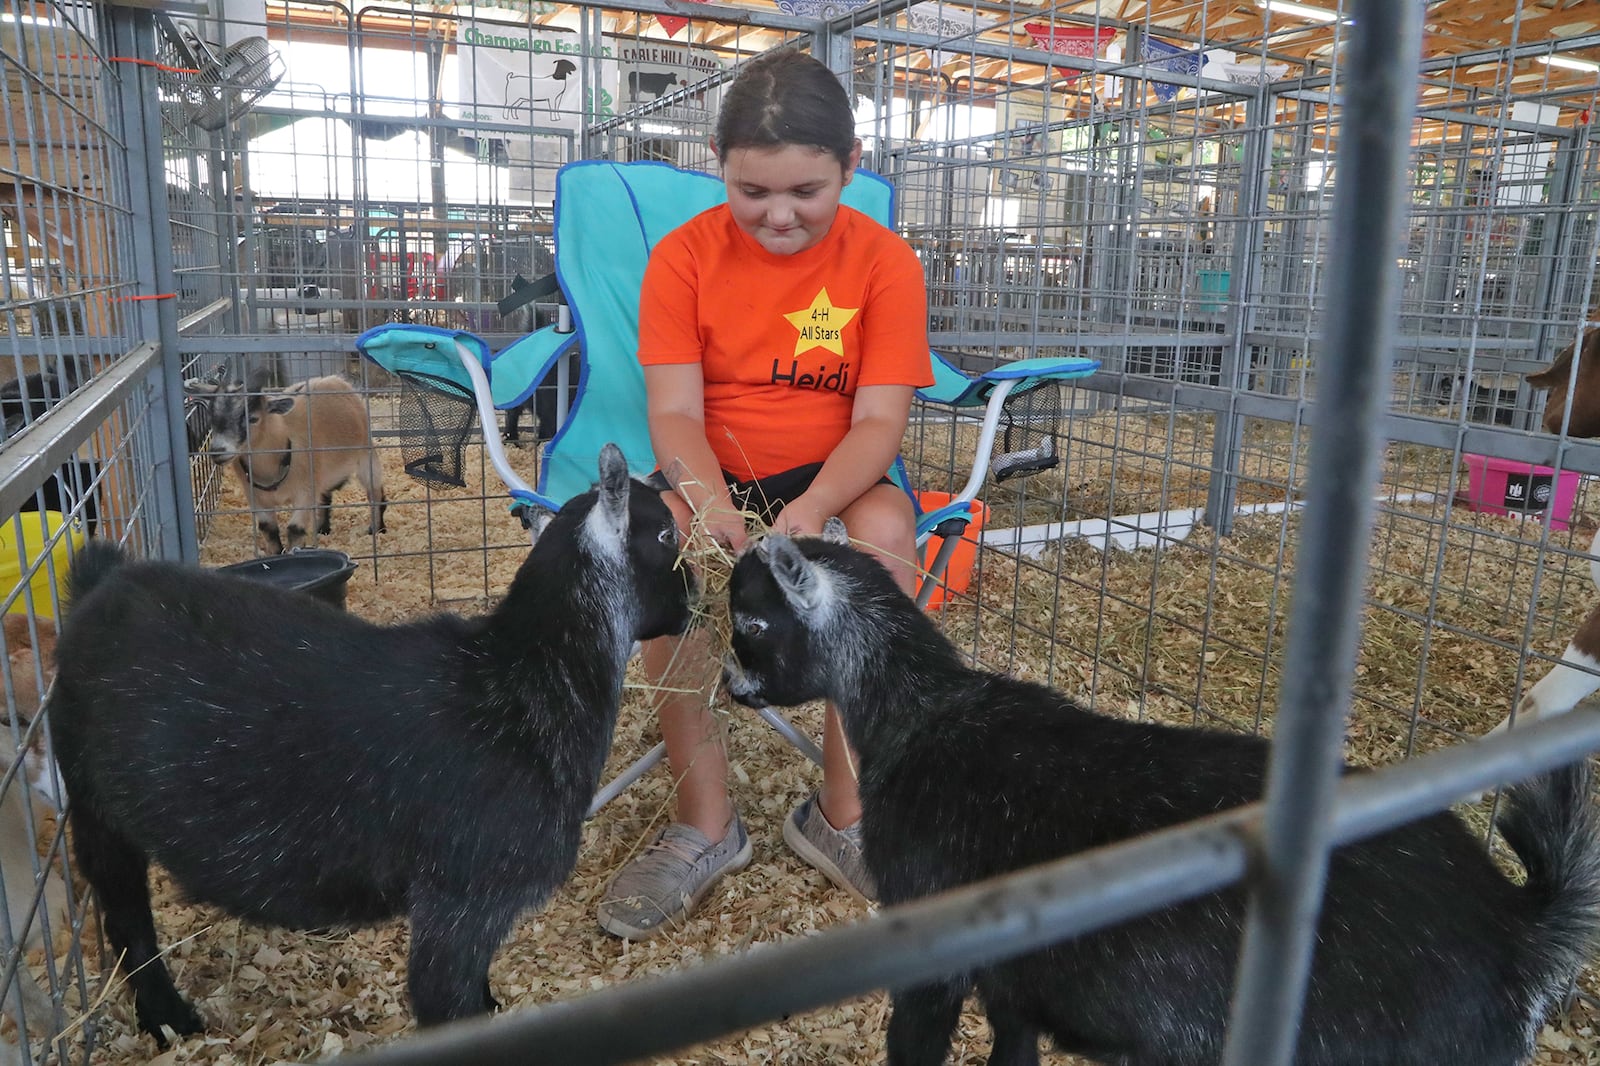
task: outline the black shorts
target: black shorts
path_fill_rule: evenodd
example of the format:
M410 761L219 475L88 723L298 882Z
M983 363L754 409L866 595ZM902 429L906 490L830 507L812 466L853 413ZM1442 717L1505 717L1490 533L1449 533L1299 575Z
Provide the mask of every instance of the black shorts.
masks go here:
M724 470L722 474L736 508L756 514L762 523L770 524L778 512L809 489L823 465L819 462L805 465L762 478L747 480L738 479ZM646 483L661 491L671 491L672 487L659 469L646 478ZM878 484L893 484L892 480L885 475Z

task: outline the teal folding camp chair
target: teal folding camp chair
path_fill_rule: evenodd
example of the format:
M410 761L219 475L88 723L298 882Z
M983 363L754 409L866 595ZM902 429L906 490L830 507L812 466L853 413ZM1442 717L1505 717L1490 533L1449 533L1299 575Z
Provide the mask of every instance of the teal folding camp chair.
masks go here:
M356 340L360 352L402 380L401 424L407 470L421 478L459 485L461 447L479 424L485 447L525 526L590 488L600 447L615 442L638 477L656 469L648 432L643 371L636 358L639 296L649 252L663 236L699 212L724 202L727 193L720 177L658 163L586 161L565 165L557 175L555 199L556 278L571 319L538 330L495 352L473 333L421 325L389 324L370 329ZM925 605L971 517L971 503L991 471L1001 479L1055 466L1054 434L1030 429L1030 420L1008 411L1007 404L1047 386L1093 373L1099 362L1084 358L1038 358L1013 361L971 378L933 352L935 384L917 392L922 401L958 408L985 408L974 460L966 485L946 504L918 515L917 539L925 554L932 539L939 539L917 599ZM576 395L553 437L542 447L537 484L529 487L509 466L500 442L495 411L519 407L552 373L563 374L574 351L580 354ZM843 192L842 202L889 226L893 217L893 189L884 178L859 169ZM660 743L596 795L591 814L659 761L666 749ZM819 747L770 707L759 713L799 750L820 764ZM1017 441L1006 440L991 466L991 454L1003 420L1017 430ZM900 462L891 476L917 501ZM557 400L566 398L566 381L559 381Z

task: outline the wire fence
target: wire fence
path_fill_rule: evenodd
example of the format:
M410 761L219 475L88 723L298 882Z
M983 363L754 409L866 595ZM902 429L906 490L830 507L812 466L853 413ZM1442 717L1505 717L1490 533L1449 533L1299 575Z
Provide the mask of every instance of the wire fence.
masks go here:
M458 490L406 477L396 383L352 354L357 332L393 320L472 330L498 348L556 316L549 295L501 312L520 287L555 269L552 192L558 168L578 159L652 160L715 172L710 140L722 91L744 60L779 47L806 47L831 64L854 95L865 165L895 184L898 228L925 265L932 347L969 369L1061 353L1100 359L1101 372L1012 417L1005 431L1047 437L1060 464L1030 478L987 484L974 553L939 615L944 630L980 665L1045 681L1110 714L1269 733L1291 674L1285 657L1316 462L1334 438L1314 415L1334 381L1331 342L1350 306L1330 299L1349 69L1350 14L1315 23L1211 0L1126 21L1094 14L1095 5L813 4L683 13L680 5L480 5L468 11L295 0L220 5L222 16L0 1L0 66L8 124L0 142L0 380L0 506L0 591L8 594L4 678L15 753L37 752L66 564L86 536L115 536L141 554L226 565L265 551L239 487L203 454L203 425L179 396L183 379L295 381L344 374L366 397L390 492L392 533L364 534L363 499L335 494L331 534L312 539L360 561L352 608L383 621L445 606L471 612L499 594L527 547L477 446ZM1577 18L1561 38L1476 36L1431 14L1404 177L1408 216L1391 252L1398 306L1376 430L1382 433L1345 755L1361 765L1384 765L1482 736L1554 662L1595 598L1588 572L1600 448L1542 430L1543 396L1526 384L1594 319L1600 175L1588 125L1598 91L1592 74L1554 61L1594 51ZM97 1044L98 959L79 951L9 955L5 979L30 968L55 996L53 1025L28 1024L64 1057L86 1061ZM904 452L916 489L955 490L979 427L933 409L917 410ZM32 804L21 821L37 842L36 897L71 864L56 820ZM532 478L550 404L504 414L523 436L512 457ZM17 759L0 783L0 815L29 794ZM1520 0L1508 25L1536 24L1545 8ZM76 905L69 937L97 944Z

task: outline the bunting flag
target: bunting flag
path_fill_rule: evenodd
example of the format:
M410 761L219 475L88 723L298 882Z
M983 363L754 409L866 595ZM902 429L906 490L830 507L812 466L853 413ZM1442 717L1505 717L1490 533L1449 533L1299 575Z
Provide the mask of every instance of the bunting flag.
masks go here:
M1038 23L1025 23L1023 28L1032 39L1035 46L1057 54L1085 58L1095 58L1100 51L1119 31L1110 27L1056 26ZM1081 72L1073 68L1064 68L1067 83L1074 82Z
M1263 57L1247 55L1242 63L1237 54L1229 49L1208 49L1204 54L1203 77L1226 80L1239 84L1268 84L1283 77L1288 72L1288 65L1283 63L1267 63Z
M691 21L689 17L674 15L658 14L654 16L656 21L667 33L669 37L674 37ZM687 0L690 2L704 4L710 0Z
M974 12L946 5L936 0L917 0L906 9L905 14L908 29L913 32L931 35L953 42L976 37L979 33L996 25L996 20L979 16ZM924 49L932 67L938 69L948 60L958 58L964 53L961 45L955 43L949 51L936 48Z
M777 0L777 7L783 13L800 17L830 20L876 2L876 0Z
M1142 45L1145 58L1149 66L1189 77L1198 75L1204 62L1203 50L1188 50L1154 37L1146 37ZM1163 102L1171 101L1184 86L1179 83L1151 82L1155 95Z

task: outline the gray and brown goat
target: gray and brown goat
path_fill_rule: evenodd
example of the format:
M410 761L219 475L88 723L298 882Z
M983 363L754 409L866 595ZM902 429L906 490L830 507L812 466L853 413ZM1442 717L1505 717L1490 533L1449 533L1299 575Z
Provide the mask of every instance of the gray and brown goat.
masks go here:
M231 465L242 486L267 550L277 553L303 545L314 516L318 535L331 533L332 494L354 477L366 491L370 512L369 533L386 532L384 521L385 500L380 463L372 443L365 404L349 382L338 376L319 377L296 383L278 392L268 391L266 373L256 372L245 385L186 382L186 395L200 399L208 411L209 455L219 465ZM287 546L278 526L277 512L290 509Z

